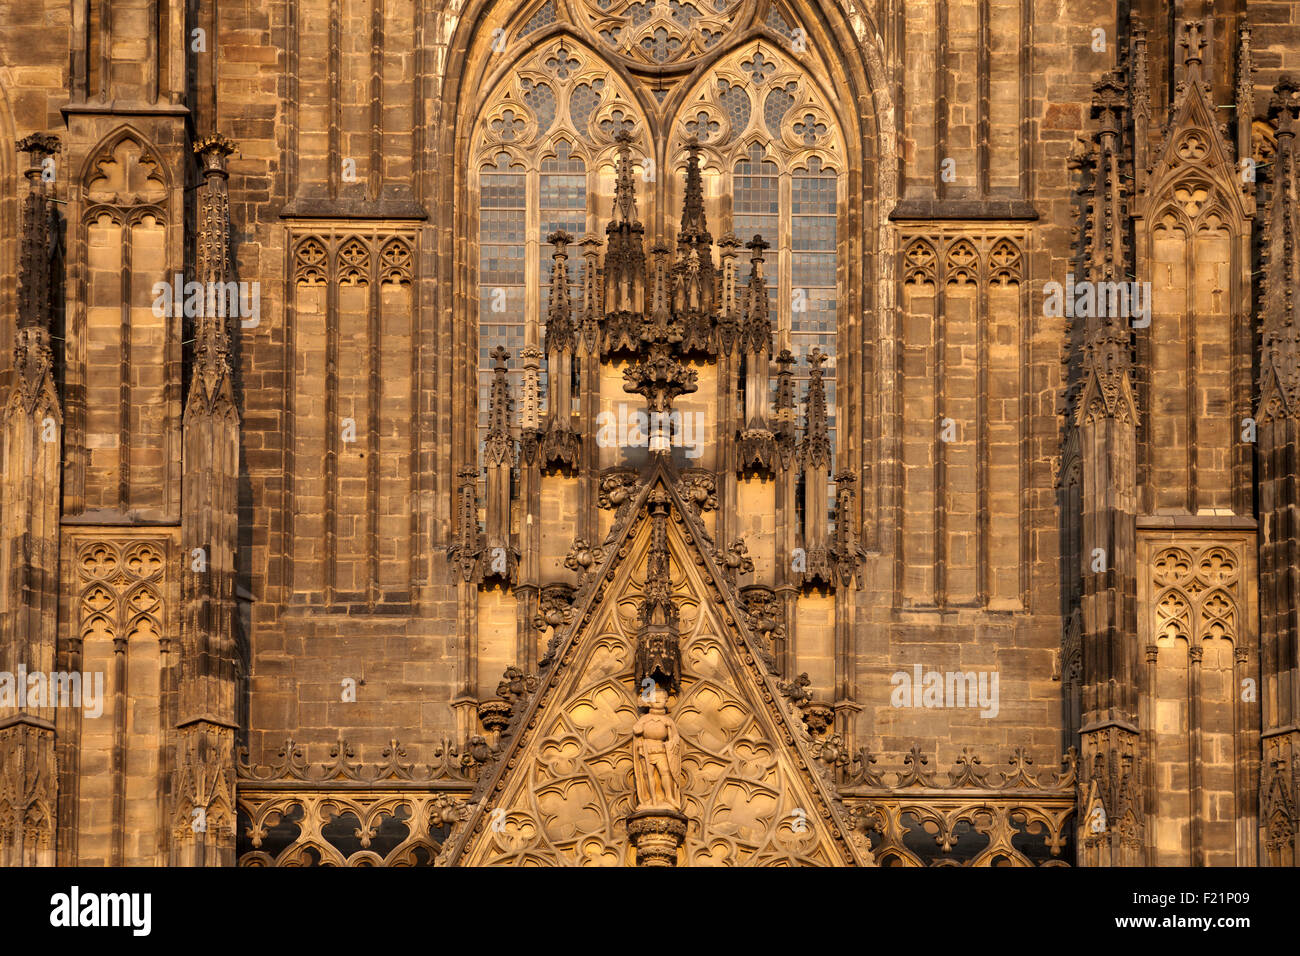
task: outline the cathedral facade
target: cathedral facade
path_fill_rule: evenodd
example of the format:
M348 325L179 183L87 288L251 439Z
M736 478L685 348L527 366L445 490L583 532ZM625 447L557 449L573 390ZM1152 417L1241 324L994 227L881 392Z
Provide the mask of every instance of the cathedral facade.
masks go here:
M1295 866L1300 778L1300 5L1286 0L489 0L37 0L0 11L0 862L12 866L757 866Z

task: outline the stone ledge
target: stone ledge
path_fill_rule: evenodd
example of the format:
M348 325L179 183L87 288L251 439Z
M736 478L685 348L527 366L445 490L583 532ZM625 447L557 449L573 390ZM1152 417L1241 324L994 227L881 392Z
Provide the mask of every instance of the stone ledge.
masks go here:
M395 220L416 220L423 221L429 218L428 213L423 206L414 200L396 199L365 200L357 199L335 199L306 197L292 200L279 213L280 219L314 219Z
M924 199L916 198L901 200L889 215L890 221L967 220L994 221L1034 221L1040 218L1032 203L1024 200L974 199Z

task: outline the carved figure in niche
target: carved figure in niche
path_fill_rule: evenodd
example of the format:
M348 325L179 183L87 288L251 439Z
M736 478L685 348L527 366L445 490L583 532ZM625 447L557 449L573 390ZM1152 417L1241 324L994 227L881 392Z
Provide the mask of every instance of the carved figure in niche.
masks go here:
M680 771L680 737L674 721L667 713L668 692L656 683L648 702L648 711L640 716L632 728L632 742L637 810L668 810L679 812L681 808L681 798L678 780Z

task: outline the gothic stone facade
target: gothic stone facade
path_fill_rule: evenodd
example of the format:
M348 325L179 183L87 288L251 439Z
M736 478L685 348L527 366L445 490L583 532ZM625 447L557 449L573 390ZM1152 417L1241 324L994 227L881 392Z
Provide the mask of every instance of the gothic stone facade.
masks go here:
M0 861L10 865L1296 865L1300 746L1300 169L1300 4L1281 0L565 0L38 0L0 5ZM97 705L58 698L73 671L104 691Z

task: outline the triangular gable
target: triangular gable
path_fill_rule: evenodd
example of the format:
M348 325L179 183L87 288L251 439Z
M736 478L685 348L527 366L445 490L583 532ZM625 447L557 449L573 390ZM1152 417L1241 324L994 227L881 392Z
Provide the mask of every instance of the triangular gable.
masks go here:
M681 807L689 822L678 865L852 865L872 862L864 839L842 824L834 794L809 752L807 730L787 709L728 583L714 563L706 534L677 492L670 472L659 464L652 469L628 513L631 519L606 542L606 558L587 594L579 599L577 621L542 674L538 691L514 721L501 755L484 775L470 813L451 834L439 862L444 865L484 866L635 865L625 821L636 809L630 728L641 713L633 671L638 629L638 602L644 586L653 525L644 503L651 492L665 489L670 508L667 524L673 598L680 613L681 690L668 709L681 735Z
M1227 206L1223 212L1245 220L1252 214L1247 208L1241 181L1231 150L1220 132L1217 112L1198 68L1179 87L1177 100L1150 175L1135 210L1135 217L1149 219L1170 201L1173 189L1188 180L1206 182L1216 187L1215 191ZM1212 205L1212 197L1208 196L1202 207Z

